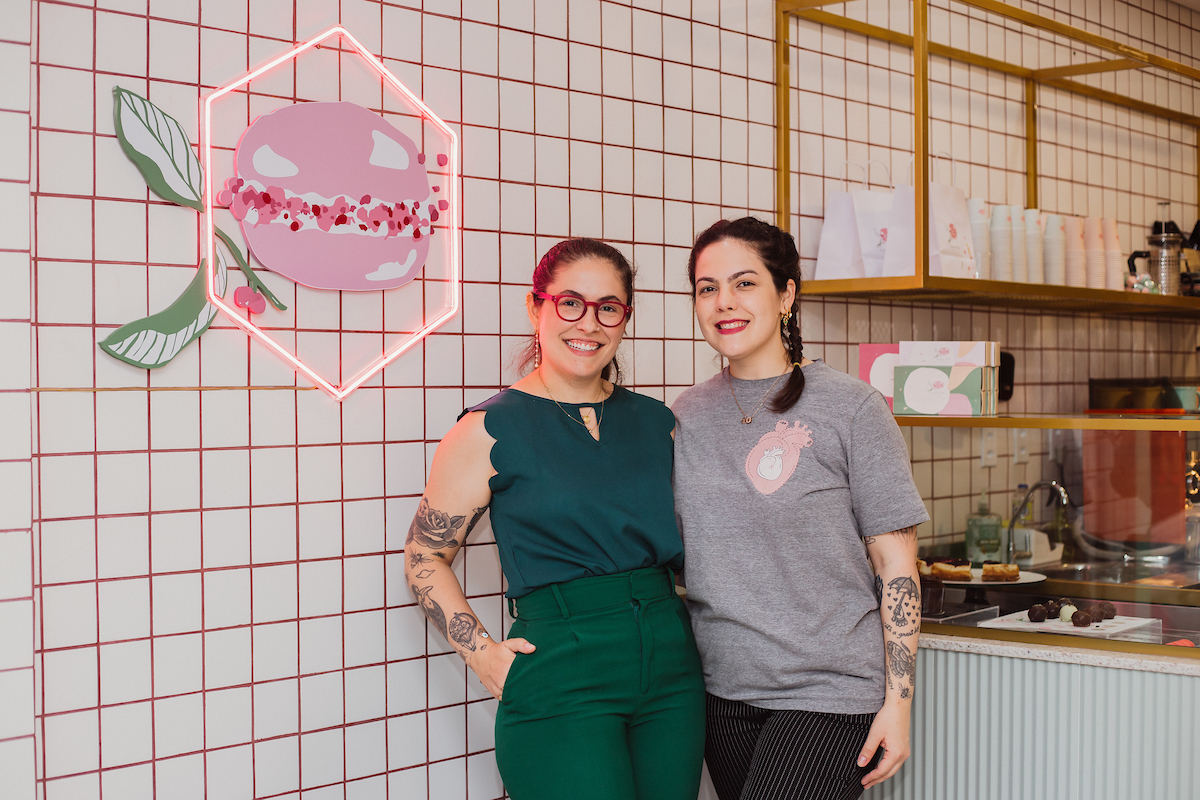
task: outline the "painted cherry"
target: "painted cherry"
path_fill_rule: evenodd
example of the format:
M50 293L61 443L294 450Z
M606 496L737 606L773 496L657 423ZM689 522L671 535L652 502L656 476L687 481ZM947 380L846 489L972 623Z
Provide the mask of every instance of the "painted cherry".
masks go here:
M243 286L236 289L234 295L234 301L237 306L248 309L251 314L260 314L264 312L266 304L265 297L256 290L248 286Z

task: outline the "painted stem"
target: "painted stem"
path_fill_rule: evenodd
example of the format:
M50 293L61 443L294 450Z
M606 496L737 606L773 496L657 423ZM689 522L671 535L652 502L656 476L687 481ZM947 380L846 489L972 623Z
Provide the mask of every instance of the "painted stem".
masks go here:
M287 310L287 306L282 303L266 286L257 276L251 268L230 236L214 225L213 230L221 239L231 251L237 264L246 277L249 285L264 296L275 308L281 311Z

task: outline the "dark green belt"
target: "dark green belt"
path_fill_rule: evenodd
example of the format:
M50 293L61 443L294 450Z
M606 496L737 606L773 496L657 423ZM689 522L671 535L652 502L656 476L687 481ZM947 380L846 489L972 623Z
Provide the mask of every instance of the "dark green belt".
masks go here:
M515 619L526 621L553 618L569 618L574 614L580 614L638 601L647 601L673 596L675 592L673 571L665 567L648 567L618 574L585 577L540 588L518 598L510 598L508 602L510 615Z

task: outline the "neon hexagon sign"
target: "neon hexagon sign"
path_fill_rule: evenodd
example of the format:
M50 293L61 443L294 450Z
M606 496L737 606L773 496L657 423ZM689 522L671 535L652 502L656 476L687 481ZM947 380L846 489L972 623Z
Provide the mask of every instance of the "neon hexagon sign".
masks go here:
M459 154L457 134L340 25L317 35L208 95L204 100L202 156L204 171L205 235L208 254L216 254L215 209L230 205L257 259L269 269L308 287L357 291L384 290L408 283L419 271L436 232L445 262L445 276L436 279L445 285L446 303L430 312L422 297L421 322L386 345L348 380L336 384L272 336L272 331L254 321L251 313L263 310L263 298L245 286L232 302L222 297L224 286L219 283L219 256L207 258L207 300L240 328L337 400L342 400L456 314L460 308L461 288L460 214L458 198ZM221 98L242 89L333 37L338 37L378 76L385 92L391 90L445 139L447 153L438 153L437 166L445 170L432 197L416 197L414 201L387 202L367 191L358 197L328 198L331 192L317 190L308 200L289 191L285 205L279 196L272 202L263 184L238 195L244 181L232 179L214 193L213 162L214 104ZM408 138L370 110L345 102L291 104L256 119L239 144L238 169L273 176L292 176L300 168L255 139L253 160L239 152L259 127L273 126L278 135L296 137L298 127L332 116L366 128L375 141L369 164L406 168L411 164L424 180L425 159ZM309 243L325 239L323 259L333 252L355 253L390 245L401 256L331 283L331 270L310 259L310 263L288 264L289 257L303 263L305 246L277 247L269 243L287 239L287 230L310 232ZM327 154L349 145L335 141L318 141L314 148L318 165ZM321 232L350 235L324 238ZM257 226L268 221L269 235ZM378 176L367 185L381 186Z

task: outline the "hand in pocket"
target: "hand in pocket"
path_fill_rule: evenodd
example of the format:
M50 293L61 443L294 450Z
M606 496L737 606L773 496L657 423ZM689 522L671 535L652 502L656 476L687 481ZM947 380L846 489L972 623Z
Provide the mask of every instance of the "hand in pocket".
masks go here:
M510 638L490 646L474 655L471 666L486 689L497 699L501 699L507 678L517 654L531 654L536 649L534 645L523 638Z

